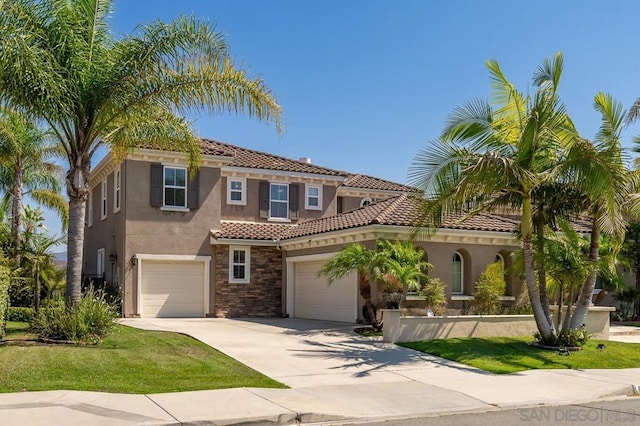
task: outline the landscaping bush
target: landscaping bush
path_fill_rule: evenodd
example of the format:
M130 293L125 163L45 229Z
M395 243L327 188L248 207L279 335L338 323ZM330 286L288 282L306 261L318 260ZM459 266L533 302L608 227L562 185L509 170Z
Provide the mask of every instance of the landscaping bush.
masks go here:
M473 308L476 314L481 315L493 315L501 313L502 309L502 304L500 297L504 295L506 288L506 283L504 279L504 269L501 263L497 262L488 265L486 269L481 275L477 281L474 295Z
M41 338L56 340L63 340L86 344L96 344L102 341L115 324L116 309L106 301L103 293L89 289L82 297L77 306L71 308L66 305L63 299L52 300L40 310L39 314L34 318L33 327L34 332Z
M34 312L32 308L23 307L19 307L9 306L7 313L7 321L23 322L32 323L34 316Z
M10 281L10 272L8 268L4 265L0 265L0 339L4 337L6 332L7 309L9 305L9 293L8 293Z
M533 314L533 310L530 304L526 303L523 304L515 305L511 307L507 310L507 314L510 315L529 315Z
M443 281L438 278L434 278L428 277L417 294L425 299L427 308L431 309L434 315L440 316L445 314L447 302L445 291L445 285Z
M537 333L533 336L537 342L546 346L563 347L582 347L588 342L591 337L584 324L581 327L572 329L562 330L558 336L554 336L549 340L542 339L541 334Z

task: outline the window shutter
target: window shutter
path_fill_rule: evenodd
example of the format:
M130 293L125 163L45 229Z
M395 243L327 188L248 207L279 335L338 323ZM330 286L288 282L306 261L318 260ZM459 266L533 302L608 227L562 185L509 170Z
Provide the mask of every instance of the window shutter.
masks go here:
M199 208L199 171L197 171L193 179L189 179L187 185L187 207L190 209L195 209Z
M156 207L161 207L163 203L163 166L160 164L151 164L150 193L150 202L151 206Z
M289 201L290 219L294 220L298 219L298 215L299 193L299 184L289 184Z
M268 218L269 212L269 193L270 187L269 182L261 181L259 184L259 218Z

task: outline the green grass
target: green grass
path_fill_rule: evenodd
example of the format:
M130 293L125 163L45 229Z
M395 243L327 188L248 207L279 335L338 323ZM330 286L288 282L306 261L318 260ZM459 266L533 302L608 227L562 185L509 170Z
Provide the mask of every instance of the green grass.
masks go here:
M593 340L589 341L581 351L572 352L571 356L561 356L555 351L538 348L527 344L533 339L529 337L504 338L472 338L446 339L405 343L399 345L438 356L487 371L499 374L505 374L534 369L599 369L636 368L640 367L640 344ZM606 349L602 351L595 349L599 343L606 344Z
M60 389L128 393L158 393L242 387L258 387L281 388L285 386L257 372L229 357L190 337L174 333L145 331L117 325L104 342L96 346L44 345L25 344L0 346L0 392L56 390ZM27 323L8 323L6 339L25 339L29 336Z

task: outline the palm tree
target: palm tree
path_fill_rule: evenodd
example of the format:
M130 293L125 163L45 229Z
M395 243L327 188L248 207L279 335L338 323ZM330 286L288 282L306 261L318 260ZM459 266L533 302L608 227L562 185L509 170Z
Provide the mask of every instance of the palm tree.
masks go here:
M54 256L50 249L64 242L64 237L58 237L39 232L31 235L29 239L24 242L24 256L26 264L25 271L32 280L34 287L34 308L37 313L39 311L42 288L43 284L47 290L47 294L51 294L51 289L54 289L60 281L58 271L58 267L54 261Z
M381 263L380 253L376 250L369 249L363 245L357 243L345 246L342 250L328 261L321 269L319 275L328 277L329 283L355 272L358 276L358 282L359 292L365 303L365 308L367 311L374 330L378 331L382 329L382 322L377 319L371 299L371 283L381 278Z
M282 111L262 79L248 76L247 71L234 65L222 35L210 24L190 17L182 17L167 23L158 21L139 27L136 34L115 39L109 27L108 18L112 11L113 0L8 0L0 3L0 101L21 108L27 113L45 121L51 128L57 145L64 151L69 168L66 174L66 186L69 203L67 282L66 297L69 303L76 304L80 297L85 208L89 190L91 158L102 145L110 148L116 159L122 159L131 148L142 146L186 152L190 169L195 170L201 157L199 141L182 114L195 111L240 113L275 124L281 130Z
M57 155L57 148L47 142L48 133L39 128L36 123L18 112L4 107L0 112L0 189L6 202L11 204L11 229L13 237L13 255L18 258L20 252L21 232L22 228L21 223L24 195L30 195L37 203L57 211L66 225L68 214L68 203L60 193L63 173L62 168L50 160Z
M601 115L601 126L593 141L580 139L572 146L564 166L584 195L589 204L588 211L592 220L590 237L589 260L594 267L585 284L581 287L575 311L571 319L570 328L576 328L583 324L591 302L598 272L600 238L603 232L619 243L623 242L627 224L625 213L631 213L637 216L640 207L636 196L633 195L632 176L626 166L626 159L623 153L620 137L626 114L621 104L605 93L598 93L594 99L594 107Z
M427 277L427 273L433 266L424 260L424 250L413 245L409 240L392 242L388 240L379 240L376 244L376 250L380 255L382 280L387 284L399 289L403 289L405 293L409 291L417 292L422 288L422 283Z
M492 81L494 105L481 100L474 100L455 110L449 118L439 139L430 143L417 154L410 171L410 181L424 193L423 208L417 224L438 227L443 217L452 212L460 212L471 205L468 215L498 207L513 206L521 211L521 231L524 262L525 280L537 327L544 341L553 340L555 331L550 311L542 305L535 277L532 245L533 223L533 199L535 191L546 183L554 182L558 176L562 150L576 135L575 129L557 95L563 64L562 53L557 53L554 58L546 60L534 75L535 93L526 97L507 80L496 61L488 61L487 66Z

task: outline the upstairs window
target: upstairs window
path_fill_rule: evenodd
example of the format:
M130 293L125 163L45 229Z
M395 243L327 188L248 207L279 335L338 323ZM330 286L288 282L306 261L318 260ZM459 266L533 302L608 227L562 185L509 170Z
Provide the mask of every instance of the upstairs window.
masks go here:
M93 196L92 198L93 189L90 189L88 196L87 205L87 226L90 227L93 225Z
M270 189L269 218L274 219L288 219L289 205L288 207L289 189L287 184L270 183Z
M228 185L227 196L227 204L240 205L246 205L246 180L238 178L227 178Z
M187 172L186 168L164 166L163 206L186 208L187 206Z
M308 210L322 210L322 185L313 185L307 184L306 187L305 208Z
M453 254L452 264L453 262L453 268L452 281L453 285L452 292L454 294L463 294L463 259L460 253L457 252Z
M119 168L114 171L114 213L120 211L121 195L121 169Z
M229 283L249 283L250 279L250 247L229 247Z
M103 180L101 184L101 219L103 220L107 218L107 180Z

